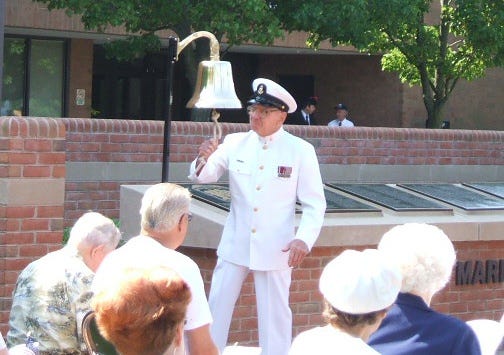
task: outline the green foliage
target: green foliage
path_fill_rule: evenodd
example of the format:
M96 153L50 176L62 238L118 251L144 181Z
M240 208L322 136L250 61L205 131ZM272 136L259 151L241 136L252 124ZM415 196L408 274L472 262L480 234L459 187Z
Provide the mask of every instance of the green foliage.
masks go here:
M337 0L322 2L315 0L306 0L301 4L292 0L277 0L273 7L276 14L281 20L288 31L298 30L309 32L308 45L315 48L324 40L329 40L332 45L352 45L358 50L366 53L382 55L382 70L397 72L401 81L413 85L421 85L423 98L431 127L438 127L442 117L442 109L459 79L473 80L484 76L486 68L504 65L504 2L500 0L441 0L440 4L429 0ZM439 17L434 17L439 11Z
M162 45L158 36L160 30L172 30L181 41L194 32L203 31L212 32L220 42L225 36L228 47L250 41L260 44L272 44L275 38L282 37L284 33L278 20L267 3L263 0L89 0L34 0L48 5L48 9L65 9L68 15L79 15L86 29L102 32L109 27L123 26L129 36L124 40L117 40L106 45L107 55L123 61L128 61L159 50ZM198 65L201 60L207 60L210 54L208 40L198 40L185 49L182 57L187 79L194 89Z
M47 5L49 9L65 9L68 15L80 15L86 29L102 32L109 26L123 26L130 36L125 41L115 42L109 46L110 52L119 59L130 59L149 52L159 50L160 42L157 35L160 30L174 30L182 40L193 32L204 30L213 33L220 41L225 35L227 44L234 45L252 40L256 43L263 44L272 44L274 39L283 35L279 21L273 14L267 3L262 0L179 0L169 1L161 0L34 0Z

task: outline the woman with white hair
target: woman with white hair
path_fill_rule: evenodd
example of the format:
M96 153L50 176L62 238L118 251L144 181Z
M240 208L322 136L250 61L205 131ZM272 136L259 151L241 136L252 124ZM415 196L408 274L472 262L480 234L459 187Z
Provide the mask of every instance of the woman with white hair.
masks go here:
M319 287L324 299L325 307L323 315L327 323L326 326L313 328L298 335L293 342L288 355L304 355L312 353L319 355L342 354L352 355L357 354L379 354L365 343L372 332L376 330L385 316L388 308L393 304L401 286L401 272L374 249L368 249L361 252L354 250L346 250L326 265L320 277Z
M432 225L416 223L409 223L392 228L383 236L378 246L379 250L397 263L402 273L402 286L396 302L389 312L379 328L370 338L369 345L382 354L390 354L397 355L406 354L410 355L421 354L462 354L467 355L482 354L475 334L464 322L454 317L437 312L429 307L433 295L445 287L449 281L456 258L453 244L442 230Z
M39 343L40 352L44 354L79 354L86 350L82 335L81 326L83 317L90 309L90 300L92 295L91 284L96 270L106 255L116 248L122 235L111 219L97 212L87 212L77 220L71 230L68 242L63 248L49 253L26 266L19 274L14 291L7 336L7 343L11 352L14 345L25 344L29 335Z

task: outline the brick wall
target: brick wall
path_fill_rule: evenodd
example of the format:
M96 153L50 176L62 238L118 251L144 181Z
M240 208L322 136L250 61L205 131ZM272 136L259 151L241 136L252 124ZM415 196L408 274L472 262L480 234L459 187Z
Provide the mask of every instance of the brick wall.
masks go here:
M43 118L18 118L0 117L0 330L5 334L11 301L10 297L19 271L34 259L60 247L62 238L65 165L65 128L62 122Z
M1 236L0 251L0 330L6 334L11 292L18 273L27 263L60 246L63 227L71 225L86 210L93 209L112 217L119 217L119 189L122 184L149 183L124 173L118 180L103 178L103 171L89 177L69 179L69 166L101 163L102 170L151 163L159 167L162 158L163 122L64 118L60 119L1 117L0 122L0 225ZM321 164L348 166L355 164L452 166L498 167L504 165L504 131L468 131L379 128L332 129L325 127L285 126L294 134L304 137L315 146ZM343 251L342 247L316 247L300 268L294 271L291 293L291 304L294 316L294 333L320 323L321 304L317 286L317 280L324 265L333 257ZM453 282L433 300L434 307L464 319L482 317L499 319L504 309L504 291L502 283L457 286ZM195 157L199 143L213 132L211 123L187 122L172 122L171 132L170 163L187 163ZM254 344L257 340L255 301L252 280L248 277L235 311L230 340ZM499 258L504 254L504 243L501 239L477 242L455 242L459 260ZM215 250L184 247L182 251L195 259L201 268L207 288L215 261ZM223 123L223 134L248 130L248 125ZM161 180L153 177L152 183Z
M304 330L323 324L322 313L322 297L318 290L318 280L324 266L346 248L340 247L317 247L306 257L302 265L293 271L290 293L290 304L293 315L293 334L295 335ZM453 273L450 283L440 292L434 296L431 306L438 311L451 314L465 321L480 318L499 320L504 312L504 283L498 283L467 285L455 285L455 273ZM244 283L241 294L234 311L229 340L230 344L236 342L251 344L257 344L257 315L253 279L249 276ZM458 260L498 260L504 256L504 241L495 241L491 242L454 242ZM216 261L215 251L206 249L186 248L181 248L181 252L191 256L200 266L208 292L211 279L212 271ZM368 248L375 248L376 245L354 247L359 251Z
M310 127L302 126L285 126L287 130L296 135L303 137L315 146L320 164L336 164L343 165L362 164L395 165L504 165L504 132L492 131L439 130L359 127L353 129L342 129L319 126ZM67 162L115 162L127 164L138 162L162 162L163 129L164 123L159 121L138 121L62 118L67 130L66 143ZM105 181L97 178L89 181L66 182L65 215L65 225L69 226L84 212L89 209L99 210L114 218L119 217L119 188L121 184L137 184L124 175L121 181ZM170 162L175 163L191 162L197 154L197 148L203 139L213 134L212 124L203 122L178 122L172 122L170 144ZM222 123L223 135L234 132L248 130L248 124Z

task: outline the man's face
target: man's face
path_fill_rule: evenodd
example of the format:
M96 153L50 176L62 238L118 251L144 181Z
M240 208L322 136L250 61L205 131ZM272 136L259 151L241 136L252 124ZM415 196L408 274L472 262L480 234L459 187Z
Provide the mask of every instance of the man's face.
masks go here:
M305 110L307 113L311 115L312 114L316 111L316 106L314 105L307 105L307 106Z
M251 129L259 135L263 137L269 136L279 130L283 124L287 116L286 112L281 111L275 107L265 106L258 104L247 107L247 111L248 111Z
M347 117L348 111L343 109L340 109L336 110L336 113L337 119L341 121Z

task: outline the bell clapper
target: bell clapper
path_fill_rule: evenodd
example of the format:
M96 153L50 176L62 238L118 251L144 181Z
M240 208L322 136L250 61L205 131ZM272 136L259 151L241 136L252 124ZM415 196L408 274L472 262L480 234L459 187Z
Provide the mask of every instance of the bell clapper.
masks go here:
M219 142L222 136L222 129L220 123L219 124L218 120L220 117L220 113L214 109L212 109L211 118L214 123L213 130L213 138ZM206 163L206 159L205 158L201 156L197 158L196 175L199 175L200 172L203 167Z
M213 131L214 139L216 139L218 141L221 139L222 135L222 131L220 123L219 124L218 120L220 117L220 113L214 109L212 109L212 111L211 118L214 123Z

